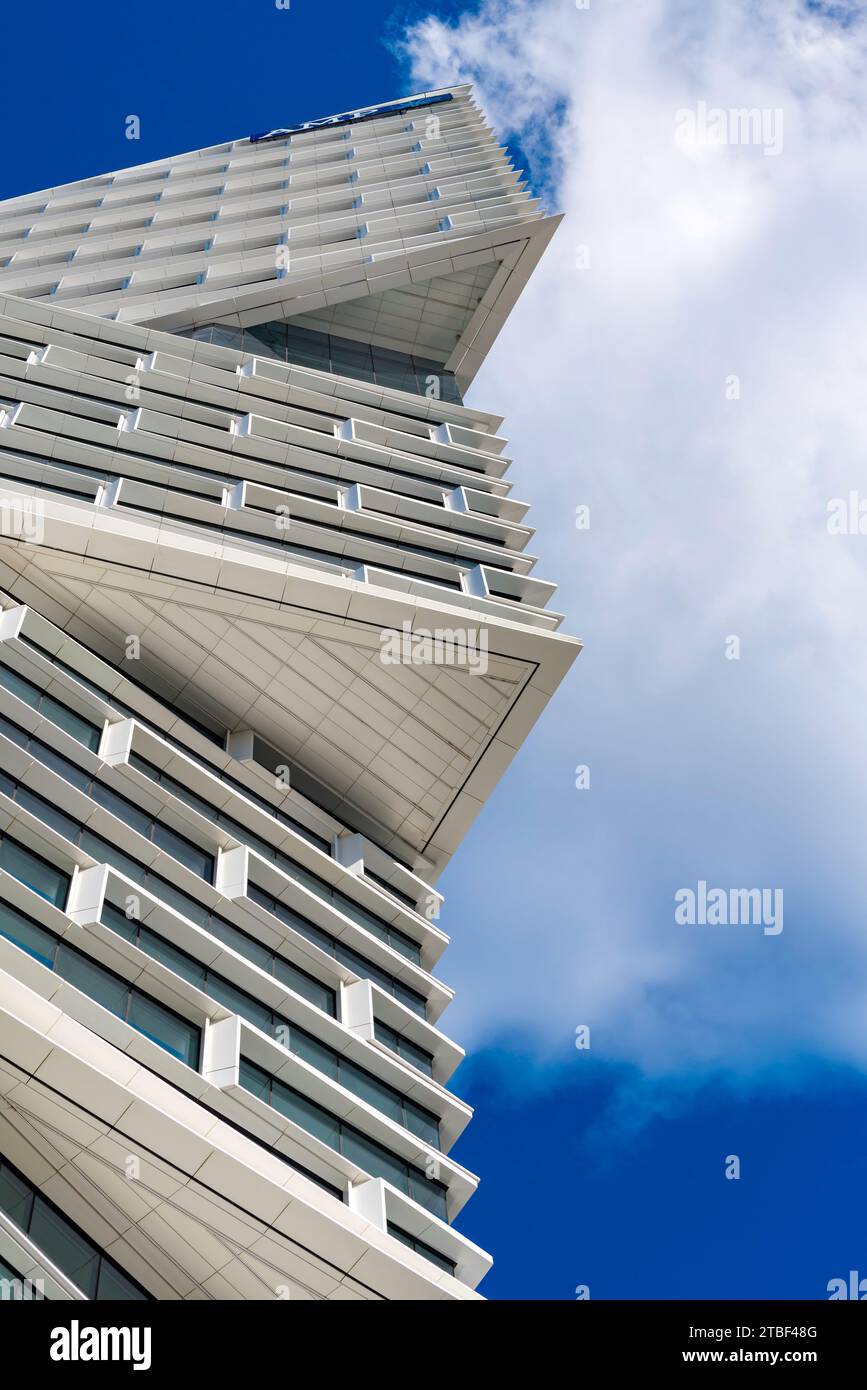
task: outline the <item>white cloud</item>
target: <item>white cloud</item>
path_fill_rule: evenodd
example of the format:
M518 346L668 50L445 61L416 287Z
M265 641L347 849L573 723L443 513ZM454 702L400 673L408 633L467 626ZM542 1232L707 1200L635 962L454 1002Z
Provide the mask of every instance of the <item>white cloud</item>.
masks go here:
M474 1046L508 1028L529 1034L538 1049L567 1048L576 1023L592 1024L595 1052L664 1075L722 1068L743 1074L810 1056L867 1064L867 855L867 538L828 535L826 502L855 488L867 499L867 140L867 23L862 5L730 0L593 0L587 11L566 0L488 0L452 28L435 16L420 21L406 38L414 88L470 79L499 134L516 137L546 181L546 200L568 216L484 369L470 399L507 415L516 496L531 500L540 575L560 582L557 604L588 646L446 879L454 943L444 961L460 993L447 1021ZM784 887L785 931L775 939L753 928L676 927L672 895L702 878L725 887ZM701 102L726 110L752 107L783 111L784 149L774 158L757 147L685 148L675 140L677 112ZM592 506L591 531L578 534L570 523L579 502ZM572 767L591 764L591 791L573 790ZM728 634L741 637L741 661L723 659ZM575 245L589 246L590 269L576 270ZM730 376L740 379L740 400L725 398Z

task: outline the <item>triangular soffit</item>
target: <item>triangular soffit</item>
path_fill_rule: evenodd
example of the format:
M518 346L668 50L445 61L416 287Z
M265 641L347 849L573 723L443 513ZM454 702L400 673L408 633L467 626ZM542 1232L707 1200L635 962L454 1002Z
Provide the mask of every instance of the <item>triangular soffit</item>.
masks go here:
M245 327L286 319L299 319L307 325L337 307L375 298L380 309L395 302L382 298L393 290L418 291L433 285L428 293L416 294L417 333L433 335L440 318L439 302L445 283L454 277L454 293L463 292L466 272L492 267L489 285L465 321L446 357L430 354L456 375L461 389L466 392L559 223L561 217L544 217L502 230L445 240L435 248L385 253L360 266L345 270L343 283L324 286L321 266L305 274L300 270L263 288L209 291L205 285L184 308L170 309L171 300L153 303L146 311L139 305L120 310L117 318L127 322L140 322L169 331L184 331L211 323ZM358 329L342 336L361 336ZM340 309L345 320L351 311ZM389 346L384 337L376 341Z
M538 666L534 652L520 658L492 627L484 669L382 663L382 620L313 614L305 604L274 603L176 581L38 545L25 564L20 548L0 544L5 589L19 602L32 605L104 659L122 667L126 633L139 632L147 661L136 662L130 673L168 701L231 730L251 727L330 793L331 810L406 857L419 856L440 868L484 800L481 783L499 778L504 750L495 742L506 721L518 713L532 725L537 697L525 694Z
M412 280L380 292L330 305L292 318L297 326L398 351L443 364L451 357L503 263L493 259L482 264L427 280Z

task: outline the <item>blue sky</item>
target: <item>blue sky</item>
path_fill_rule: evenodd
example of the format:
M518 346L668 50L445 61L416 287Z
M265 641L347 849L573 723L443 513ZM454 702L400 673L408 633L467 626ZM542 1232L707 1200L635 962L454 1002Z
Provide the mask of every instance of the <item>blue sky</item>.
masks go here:
M445 1023L470 1052L455 1086L478 1110L455 1155L483 1177L481 1190L457 1224L497 1257L484 1291L491 1297L568 1298L584 1283L595 1297L822 1297L829 1279L867 1267L864 1165L867 1083L865 876L867 652L867 537L828 535L828 500L867 486L865 109L866 7L804 0L595 0L582 12L569 0L480 0L476 5L294 0L288 14L270 4L181 6L155 0L144 9L93 4L85 12L18 8L4 20L7 60L0 102L7 137L0 198L450 81L471 79L501 137L523 152L548 204L567 219L476 383L471 401L506 415L516 496L531 501L539 575L560 583L555 603L587 648L447 872L445 977L459 992ZM728 888L762 886L785 892L784 932L675 924L673 894L702 880ZM672 137L678 113L700 104L783 112L785 139L777 156L756 147L679 147ZM123 138L127 115L141 117L141 141ZM591 506L590 531L575 531L575 507ZM590 1026L591 1050L574 1049L575 1027ZM591 767L590 790L574 787L575 765ZM725 1180L726 1155L740 1156L741 1179Z
M313 0L293 0L287 12L264 0L240 7L216 0L206 6L175 4L160 0L146 7L114 6L97 0L83 11L51 4L41 18L18 5L4 18L4 29L21 60L10 64L0 98L11 139L0 176L0 193L6 197L270 128L399 95L409 72L387 48L425 8L415 3L381 4L317 3ZM126 141L124 121L129 113L141 116L141 141ZM443 16L460 8L447 1L437 9Z

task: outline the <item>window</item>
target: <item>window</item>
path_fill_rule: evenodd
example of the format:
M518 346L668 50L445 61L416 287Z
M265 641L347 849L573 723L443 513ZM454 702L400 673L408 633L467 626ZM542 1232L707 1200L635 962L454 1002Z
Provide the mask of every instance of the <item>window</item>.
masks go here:
M183 742L163 730L139 712L93 681L34 640L22 635L20 640L125 717L133 718L156 734L165 742L178 749L193 762L199 761ZM331 850L330 842L274 806L224 770L207 765L207 771L227 785L231 786L282 823L286 824L327 853ZM299 791L309 802L331 815L328 804L323 799L322 788L300 768L292 767L293 782ZM224 737L202 723L178 704L172 711L173 718L180 714L184 721L210 741L222 748ZM147 697L160 703L159 696L145 686L138 685L127 672L123 674L128 682L145 693ZM278 762L289 762L288 758L281 754L276 757ZM358 829L349 819L346 824ZM256 752L253 757L258 761L262 761ZM273 766L266 764L272 772Z
M139 719L146 726L149 721L108 694L106 690L91 681L77 670L69 666L51 650L29 637L21 635L21 642L37 651L41 656L69 674L79 683L108 704L113 704L118 711ZM197 720L195 716L181 709L182 717L204 737L222 748L223 735ZM151 692L147 692L151 698L155 698ZM133 679L124 673L127 680Z
M447 1187L437 1180L428 1178L425 1173L328 1111L317 1103L278 1080L253 1063L241 1057L240 1082L243 1087L329 1146L348 1158L374 1177L382 1177L442 1220L447 1220Z
M85 1295L88 1299L133 1301L148 1300L150 1296L115 1264L113 1260L71 1222L53 1203L49 1201L16 1169L0 1156L0 1208Z
M28 753L140 834L210 883L214 874L214 856L138 807L131 801L5 717L0 714L0 733ZM72 843L81 843L82 826L75 819L53 807L41 797L18 784L16 794L7 789L12 779L4 778L3 790L23 805L41 803L42 811L33 811Z
M115 973L59 939L55 934L18 911L7 903L0 903L0 935L11 941L79 990L192 1068L198 1070L201 1040L201 1030Z
M336 1014L336 991L294 966L292 962L262 946L105 839L49 803L46 799L0 771L0 790L95 859L112 866L184 916L258 963L328 1013ZM248 889L252 899L361 976L370 978L420 1016L425 1017L425 998L329 935L251 884ZM8 837L0 839L0 866L57 906L65 905L70 877ZM0 731L9 722L0 717Z
M420 945L399 929L383 921L311 871L301 866L232 817L218 810L214 806L185 787L174 778L135 753L130 753L129 764L163 787L173 795L198 811L203 817L216 824L278 866L291 877L302 883L324 900L330 902L347 916L416 964L420 964Z
M250 881L247 886L249 898L362 977L369 978L415 1013L422 1017L426 1017L426 1002L424 997L366 959L353 949L309 921Z
M294 365L426 396L430 377L437 378L439 399L454 404L463 404L454 374L446 370L442 364L372 344L303 328L284 321L276 321L243 328L232 328L225 325L207 325L182 331L179 335Z
M162 730L133 708L91 681L75 669L27 638L21 638L28 644L100 699L111 706L120 714L133 719L156 734L165 742L179 749L193 762L198 762L183 743ZM264 799L226 772L209 766L207 771L225 784L231 786L278 821L286 825L328 854L331 850L330 842ZM182 712L185 720L211 741L221 743L221 739L212 731L199 724L187 714Z
M429 1077L433 1077L433 1056L398 1032L378 1019L375 1019L375 1038L407 1062Z
M388 1221L387 1226L388 1233L403 1244L412 1249L449 1274L454 1275L456 1268L456 1262L443 1255L432 1247Z
M283 1046L427 1142L439 1147L439 1118L304 1029L272 1009L137 921L129 920L117 909L106 903L101 914L104 923L144 952L223 1005L278 1041ZM143 1031L148 1031L141 1021L136 1024Z
M100 741L102 728L83 718L68 707L41 690L32 682L0 662L0 685L41 713L92 751L97 751Z
M70 876L5 834L0 834L0 867L53 905L61 908L65 905L70 883ZM0 773L0 789L6 791L7 780L4 774Z
M364 873L366 878L368 878L385 892L393 896L406 905L413 911L417 911L416 899L394 886L369 868L365 868Z

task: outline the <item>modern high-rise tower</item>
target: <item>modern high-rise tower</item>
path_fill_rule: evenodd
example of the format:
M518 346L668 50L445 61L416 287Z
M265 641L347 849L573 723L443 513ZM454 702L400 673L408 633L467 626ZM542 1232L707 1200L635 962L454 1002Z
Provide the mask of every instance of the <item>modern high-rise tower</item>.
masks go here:
M533 576L525 505L511 497L500 420L462 399L553 231L462 85L124 170L0 203L0 1282L53 1299L471 1299L491 1260L452 1225L478 1180L449 1154L471 1113L448 1085L463 1052L438 1027L452 993L435 972L445 945L437 879L579 650L545 606L554 586Z

